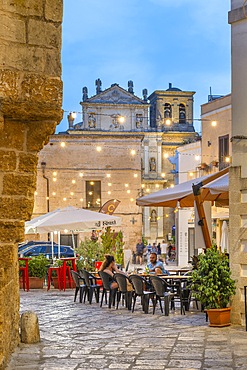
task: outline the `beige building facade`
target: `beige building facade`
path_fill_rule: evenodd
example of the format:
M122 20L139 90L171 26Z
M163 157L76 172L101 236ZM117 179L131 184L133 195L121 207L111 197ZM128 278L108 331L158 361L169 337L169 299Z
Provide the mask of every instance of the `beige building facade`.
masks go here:
M204 173L218 171L230 165L230 160L232 153L231 135L232 125L231 114L232 110L231 99L231 94L216 98L209 96L209 102L201 106L202 130L202 149L201 170L204 170Z
M174 167L169 160L174 154L177 147L194 140L196 136L190 117L193 111L193 92L185 92L169 86L169 91L156 91L149 98L145 88L142 100L134 94L133 82L129 80L127 90L115 83L103 91L101 79L97 79L95 83L96 87L96 94L89 98L87 87L83 87L82 106L82 122L76 123L72 113L68 115L69 126L67 131L53 136L48 145L40 152L34 211L33 216L37 216L47 211L49 204L49 211L68 205L92 209L96 211L107 201L111 199L117 199L121 202L114 213L122 218L122 230L124 235L125 249L135 250L136 241L143 235L150 242L166 239L174 224L174 210L159 208L138 207L135 203L136 197L174 185ZM172 101L171 96L184 96L177 103L177 111L184 101L183 113L188 119L179 123L179 117L172 115L170 124L166 126L165 115L161 118L157 115L157 122L150 124L149 115L152 108L152 102L159 96L159 103L165 113L167 101ZM90 201L89 193L98 191L98 195L94 204ZM84 234L78 234L77 244L84 238ZM49 181L49 190L46 186ZM43 167L45 162L45 175Z

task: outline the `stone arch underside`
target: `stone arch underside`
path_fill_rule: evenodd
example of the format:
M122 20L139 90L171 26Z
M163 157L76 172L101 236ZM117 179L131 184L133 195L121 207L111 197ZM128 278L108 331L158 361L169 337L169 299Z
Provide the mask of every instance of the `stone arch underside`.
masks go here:
M49 140L50 135L54 133L56 126L62 118L61 44L61 29L63 5L62 0L45 0L41 1L31 0L22 1L18 0L6 0L0 4L1 15L0 32L0 175L0 318L0 369L5 367L11 353L19 342L19 286L17 244L24 239L24 222L31 218L34 201L38 157L38 153Z

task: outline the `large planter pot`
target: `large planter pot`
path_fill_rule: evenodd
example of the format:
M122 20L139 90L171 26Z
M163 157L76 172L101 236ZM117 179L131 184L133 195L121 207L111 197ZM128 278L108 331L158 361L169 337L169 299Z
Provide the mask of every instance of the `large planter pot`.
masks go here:
M219 327L230 326L231 324L230 319L230 315L231 307L227 307L229 308L215 309L209 309L206 311L208 315L209 321L210 322L209 326L214 327Z

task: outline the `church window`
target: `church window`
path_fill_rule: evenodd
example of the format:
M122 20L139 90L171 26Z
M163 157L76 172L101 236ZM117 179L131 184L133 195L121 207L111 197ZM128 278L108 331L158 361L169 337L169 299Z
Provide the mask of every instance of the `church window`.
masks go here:
M179 123L186 123L186 109L184 104L182 102L179 106Z
M136 114L136 128L141 128L142 127L143 119L143 115L141 114Z
M99 208L101 205L101 181L95 181L89 180L91 181L86 181L86 208Z
M172 109L171 104L167 103L165 103L164 108L164 117L165 119L169 119L172 118Z

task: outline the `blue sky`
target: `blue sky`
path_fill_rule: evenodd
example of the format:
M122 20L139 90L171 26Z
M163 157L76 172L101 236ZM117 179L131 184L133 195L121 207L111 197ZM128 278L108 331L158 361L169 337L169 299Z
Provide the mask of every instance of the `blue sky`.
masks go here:
M167 89L169 82L183 90L190 91L195 91L194 118L200 118L200 105L207 102L210 86L214 95L224 95L230 93L231 80L230 73L230 27L227 22L230 0L64 0L63 40L62 57L63 81L64 85L63 106L64 111L81 111L82 87L87 85L90 97L95 94L95 80L99 77L102 81L102 89L107 89L112 83L117 83L122 87L127 89L128 80L134 80L134 91L137 96L142 97L142 89L147 87L149 95L155 90ZM65 112L63 120L56 131L63 131L68 128L67 117L68 112ZM200 123L195 120L195 128L200 132ZM81 115L78 115L76 121L81 121Z

